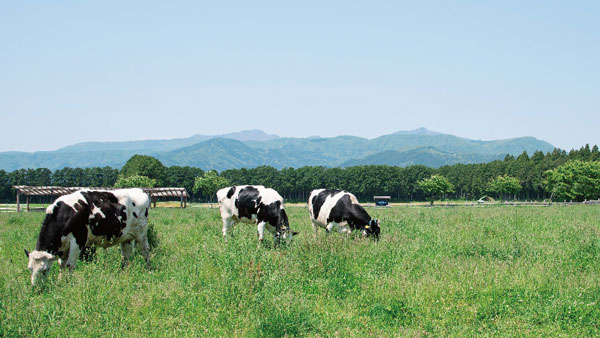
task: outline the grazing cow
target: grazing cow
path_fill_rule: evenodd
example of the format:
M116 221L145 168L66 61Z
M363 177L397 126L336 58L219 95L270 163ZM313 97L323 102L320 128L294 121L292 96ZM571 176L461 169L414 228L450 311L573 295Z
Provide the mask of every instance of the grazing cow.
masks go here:
M132 241L136 240L147 263L149 262L149 246L147 238L147 219L150 200L147 194L140 189L125 189L109 191L97 191L84 189L58 198L46 210L46 215L41 228L35 249L30 253L25 250L29 260L28 268L32 271L31 281L33 285L41 273L46 275L54 261L58 260L62 271L66 267L73 268L82 249L89 246L98 246L106 248L120 243L123 259L123 267L127 264L133 249Z
M328 234L335 228L339 232L349 233L353 230L360 230L364 236L373 236L378 240L380 231L379 221L370 217L364 209L358 202L355 196L349 192L338 190L319 189L311 191L308 201L308 208L314 231L318 231L318 227L324 227Z
M217 193L217 197L223 222L222 232L225 239L227 237L227 233L235 222L256 223L258 231L258 240L263 242L265 229L272 233L276 242L282 238L289 241L297 233L291 231L286 213L283 204L283 199L278 192L273 189L258 185L246 185L242 186L234 186L221 189Z

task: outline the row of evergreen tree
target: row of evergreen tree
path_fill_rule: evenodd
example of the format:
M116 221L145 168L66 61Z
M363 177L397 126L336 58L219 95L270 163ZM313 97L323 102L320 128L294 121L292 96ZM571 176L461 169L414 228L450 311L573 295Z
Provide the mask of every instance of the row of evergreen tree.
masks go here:
M558 149L548 153L536 152L530 156L525 152L516 157L508 155L502 160L477 164L458 164L434 168L418 165L399 167L383 165L368 165L343 168L328 168L320 166L309 166L298 168L286 168L279 170L269 166L226 170L220 173L212 171L211 174L225 180L219 181L234 185L241 184L260 184L274 188L288 201L304 201L312 189L326 187L352 191L361 201L370 201L374 195L390 195L394 201L404 201L425 200L427 196L418 186L419 182L434 175L444 176L454 187L453 192L447 195L447 198L473 200L490 193L490 182L499 176L509 176L518 179L521 187L514 197L523 200L541 200L550 198L552 193L547 187L547 171L554 169L569 161L600 161L600 153L597 146L591 147L587 145L578 150L565 151ZM167 167L151 156L134 155L121 170L108 167L98 168L64 168L53 172L45 168L33 169L23 169L7 172L0 170L0 200L5 203L15 202L16 193L12 185L103 187L114 186L120 178L135 175L150 178L154 186L185 187L190 194L193 201L214 200L214 195L194 186L197 179L206 176L206 172L200 168L175 166ZM42 203L53 198L39 198Z

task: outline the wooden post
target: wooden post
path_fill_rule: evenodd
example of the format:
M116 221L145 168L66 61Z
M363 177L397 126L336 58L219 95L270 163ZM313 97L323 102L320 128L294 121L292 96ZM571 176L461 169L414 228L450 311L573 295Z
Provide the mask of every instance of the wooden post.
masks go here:
M187 206L187 197L185 197L184 200L184 208L188 207Z
M156 208L156 197L153 196L153 200L154 208Z
M184 203L184 199L183 192L181 192L180 199L180 208L184 209L182 208L184 208L183 203Z
M16 200L17 206L17 212L20 212L20 193L21 192L17 191L17 196Z
M27 205L27 210L29 213L30 209L30 197L28 194L26 199Z

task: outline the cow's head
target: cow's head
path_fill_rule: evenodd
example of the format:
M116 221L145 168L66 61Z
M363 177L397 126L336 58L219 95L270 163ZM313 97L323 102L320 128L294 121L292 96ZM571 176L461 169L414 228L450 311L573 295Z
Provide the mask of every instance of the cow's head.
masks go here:
M25 254L29 257L28 267L32 274L31 277L31 282L33 286L40 275L45 276L49 272L53 262L58 258L56 256L44 251L37 251L29 252L25 249Z
M377 240L379 239L380 229L380 224L379 220L373 219L371 219L367 225L366 224L362 231L363 236L368 237L372 236Z
M298 234L298 232L296 232L292 231L289 225L289 223L287 215L284 209L280 209L279 221L277 235L275 235L279 238L282 238L288 242L292 240L292 238Z

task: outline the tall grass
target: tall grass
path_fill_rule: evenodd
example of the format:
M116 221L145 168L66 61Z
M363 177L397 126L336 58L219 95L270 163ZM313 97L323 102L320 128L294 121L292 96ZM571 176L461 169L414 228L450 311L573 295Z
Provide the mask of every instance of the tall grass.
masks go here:
M221 237L218 209L153 209L149 216L158 237L158 245L151 253L152 268L148 271L140 254L136 255L128 268L120 269L120 249L98 250L95 260L89 263L79 262L76 269L59 280L56 265L45 284L31 288L23 248L32 249L43 217L42 213L0 214L0 336L201 336L258 337L307 336L317 337L403 336L592 336L600 333L600 208L593 206L536 208L399 208L367 209L371 214L381 220L382 234L379 242L335 234L327 237L323 231L313 234L305 208L287 208L292 228L301 232L290 245L274 246L270 239L258 246L255 226L243 224L234 227L232 239L225 243Z

